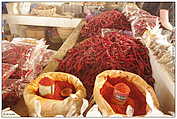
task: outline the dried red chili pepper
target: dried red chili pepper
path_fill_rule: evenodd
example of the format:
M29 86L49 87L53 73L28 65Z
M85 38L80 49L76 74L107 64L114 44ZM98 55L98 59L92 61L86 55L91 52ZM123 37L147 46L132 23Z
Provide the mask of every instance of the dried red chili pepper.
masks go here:
M148 82L152 87L154 83L154 79L152 77L152 71L150 63L148 54L148 50L139 40L129 36L110 32L111 33L107 33L103 38L101 35L97 35L90 38L81 42L78 44L73 48L69 50L63 60L61 60L59 66L58 71L67 72L65 73L70 73L78 77L83 83L87 90L87 96L88 100L89 98L92 94L94 85L94 81L97 75L103 71L106 70L111 69L115 69L127 71L137 74L140 76L147 82Z
M94 17L88 21L89 22L85 24L81 30L81 38L88 38L94 35L96 35L100 33L101 33L101 29L104 28L111 28L125 30L130 31L131 29L130 23L127 21L125 16L120 12L116 10L110 10L112 11L107 11L102 13L99 15Z

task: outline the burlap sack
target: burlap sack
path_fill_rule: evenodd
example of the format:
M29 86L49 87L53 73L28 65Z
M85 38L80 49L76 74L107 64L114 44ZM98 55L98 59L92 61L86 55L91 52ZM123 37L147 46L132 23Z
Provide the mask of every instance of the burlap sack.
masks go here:
M158 108L159 108L159 103L154 91L152 87L145 82L141 77L137 75L132 73L119 70L108 70L103 72L98 75L97 75L94 87L94 93L93 91L94 99L95 101L98 106L98 107L104 117L105 116L115 115L120 116L125 116L127 115L117 114L115 113L111 107L103 97L100 93L100 90L106 81L106 78L107 76L112 77L127 77L128 75L128 79L127 80L137 86L137 87L142 93L142 94L146 96L146 91L148 91L152 96L154 105ZM149 106L147 105L146 109L148 113L150 110Z
M25 102L28 108L29 114L29 116L35 116L37 110L38 115L40 115L43 117L49 117L58 115L62 115L67 117L76 116L80 115L80 110L83 103L83 98L87 97L86 96L86 90L80 80L74 76L66 73L56 72L49 72L41 75L36 79L34 80L28 85L26 87L23 94ZM73 84L76 90L76 92L74 96L70 96L63 100L57 100L47 99L36 95L36 91L38 90L39 85L38 85L40 80L45 77L49 77L51 79L55 80L66 81L69 83ZM37 109L36 111L36 101L39 101L40 103L40 104L37 108L41 107L41 109Z

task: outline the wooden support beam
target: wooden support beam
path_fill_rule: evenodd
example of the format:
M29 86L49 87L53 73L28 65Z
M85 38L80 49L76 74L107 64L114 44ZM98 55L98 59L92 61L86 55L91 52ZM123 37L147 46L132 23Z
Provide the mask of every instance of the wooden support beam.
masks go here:
M74 28L78 26L77 25L81 22L82 19L78 18L69 18L53 17L37 16L32 16L16 15L6 15L5 17L7 21L9 24L22 25L26 25L41 26L57 27L65 27L72 28L70 27Z
M54 72L57 68L59 64L55 59L63 59L69 49L73 47L76 43L79 37L80 31L82 27L84 24L84 22L81 22L73 31L71 34L59 49L55 55L51 58L48 64L44 69L42 73L50 72Z

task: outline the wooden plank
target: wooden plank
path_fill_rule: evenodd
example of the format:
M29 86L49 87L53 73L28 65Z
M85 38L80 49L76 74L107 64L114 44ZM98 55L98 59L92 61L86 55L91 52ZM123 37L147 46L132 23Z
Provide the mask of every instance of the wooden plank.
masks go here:
M42 73L51 72L55 71L57 68L59 63L54 59L63 59L63 58L66 54L68 50L69 49L73 47L76 43L79 37L80 31L82 27L84 24L83 20L73 31L71 34L59 49L56 54L52 57L48 64L44 69Z
M17 9L18 3L9 3L7 4L6 5L6 6L8 14L12 15L17 14L19 13ZM9 26L11 34L18 34L19 30L18 32L18 25L12 24L9 23ZM8 18L6 16L7 16L6 14L5 17L3 18Z
M53 17L37 16L32 16L16 15L6 15L6 17L5 17L8 23L11 24L27 25L40 26L58 27L66 27L70 28L70 27L74 28L78 26L77 25L83 20L79 18L67 18Z
M8 16L8 14L2 14L2 20L6 20L8 18L5 16Z

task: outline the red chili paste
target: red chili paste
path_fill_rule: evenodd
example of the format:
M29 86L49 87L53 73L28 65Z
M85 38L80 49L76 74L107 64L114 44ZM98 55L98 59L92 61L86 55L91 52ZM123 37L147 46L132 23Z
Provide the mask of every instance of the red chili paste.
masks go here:
M49 94L51 95L45 95L45 98L57 100L63 100L67 97L64 97L61 95L61 91L65 88L71 88L72 89L72 93L75 93L76 92L75 89L74 85L69 83L65 81L54 81L55 85L55 90L53 95ZM37 92L37 95L41 95L39 93L39 89ZM47 84L46 82L42 82L42 83ZM50 79L48 83L52 83L50 81ZM43 95L42 97L44 97Z
M134 109L134 116L143 115L147 114L146 113L146 105L147 105L145 96L144 96L136 86L126 80L126 78L113 78L107 77L107 80L103 86L100 91L101 94L108 103L111 106L115 113L124 114L126 114L126 110L128 105L131 105ZM130 90L131 90L129 94L128 98L125 104L123 105L118 105L114 103L112 99L114 98L113 94L114 86L118 83L124 83L129 86Z

